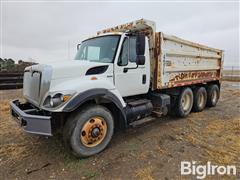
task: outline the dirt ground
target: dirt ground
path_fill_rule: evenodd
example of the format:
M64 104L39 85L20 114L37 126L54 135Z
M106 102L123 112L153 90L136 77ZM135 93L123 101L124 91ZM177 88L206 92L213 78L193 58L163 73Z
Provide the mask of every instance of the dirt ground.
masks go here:
M203 112L197 113L191 113L186 119L179 119L171 117L156 118L154 121L116 133L107 149L101 153L92 157L84 159L77 159L67 153L62 145L61 135L48 138L30 135L23 132L11 118L9 114L8 101L21 96L21 90L0 91L0 179L163 179L167 180L172 179L191 179L195 177L191 176L180 176L180 161L196 161L200 164L206 164L208 160L217 165L236 165L238 172L240 169L240 83L234 82L223 82L221 96L221 98L217 106L213 108L206 108ZM209 179L236 179L236 175L231 177L218 175L206 177ZM240 178L240 171L237 176Z

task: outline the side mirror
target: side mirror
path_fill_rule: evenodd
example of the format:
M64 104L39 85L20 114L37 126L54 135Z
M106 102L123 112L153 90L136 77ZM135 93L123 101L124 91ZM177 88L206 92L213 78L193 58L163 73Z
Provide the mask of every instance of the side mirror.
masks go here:
M145 63L145 56L143 55L137 55L136 64L139 65L144 65Z
M81 44L77 44L77 49L78 51Z
M137 34L136 37L136 54L139 55L143 55L144 57L145 51L145 35L143 34Z

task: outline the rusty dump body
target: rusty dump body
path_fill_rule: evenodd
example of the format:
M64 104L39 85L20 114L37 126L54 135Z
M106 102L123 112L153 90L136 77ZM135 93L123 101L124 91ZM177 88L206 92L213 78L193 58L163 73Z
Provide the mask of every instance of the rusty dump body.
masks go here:
M221 72L223 59L223 51L205 46L195 43L178 38L174 36L170 36L160 32L155 33L155 48L154 63L155 61L153 72L154 70L154 88L158 89L188 85L213 81L220 80L221 76Z
M151 74L151 85L152 90L170 88L175 87L195 84L200 83L204 83L212 81L219 81L221 78L221 71L223 63L223 51L218 49L212 48L182 39L175 36L171 36L161 32L156 32L155 22L143 19L135 21L104 30L98 32L98 35L111 32L126 32L128 31L138 33L143 33L148 36L150 48Z

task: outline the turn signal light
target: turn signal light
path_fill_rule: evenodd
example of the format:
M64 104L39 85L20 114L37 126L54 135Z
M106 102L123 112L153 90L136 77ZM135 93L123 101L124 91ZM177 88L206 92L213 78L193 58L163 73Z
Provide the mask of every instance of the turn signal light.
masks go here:
M97 77L93 76L92 78L91 76L91 80L97 80Z
M65 102L69 100L71 96L69 95L64 95L63 98L63 102Z

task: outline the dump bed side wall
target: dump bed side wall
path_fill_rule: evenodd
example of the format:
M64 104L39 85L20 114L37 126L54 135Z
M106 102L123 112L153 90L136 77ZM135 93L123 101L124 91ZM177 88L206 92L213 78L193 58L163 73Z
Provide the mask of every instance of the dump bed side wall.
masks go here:
M156 61L154 65L155 66L154 79L155 89L159 89L175 87L188 85L207 82L211 81L220 80L221 76L221 71L223 59L223 52L220 50L212 48L195 43L178 38L174 36L170 36L162 33L156 33L155 59Z

